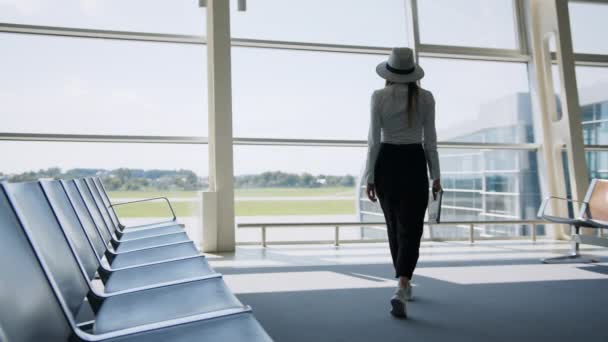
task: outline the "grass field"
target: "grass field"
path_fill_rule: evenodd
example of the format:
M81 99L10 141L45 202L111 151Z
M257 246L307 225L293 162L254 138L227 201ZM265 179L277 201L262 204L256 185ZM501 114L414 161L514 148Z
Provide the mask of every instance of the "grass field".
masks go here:
M179 198L188 198L197 196L195 191L169 191L165 192L159 191L110 191L108 193L111 198L127 198L131 199L142 198L160 197Z
M355 205L353 201L346 200L324 201L270 201L237 201L235 208L236 216L257 216L266 215L271 216L294 215L340 215L355 214ZM117 210L120 217L170 217L171 214L164 203L158 202L123 207ZM197 207L196 202L177 202L172 204L177 216L181 217L197 215Z
M237 189L235 196L240 199L235 202L236 216L258 216L262 215L271 216L294 215L342 215L355 214L354 189L349 187L336 187L332 188L273 188ZM112 199L132 199L156 197L167 197L180 200L171 202L178 217L198 215L198 202L196 198L196 192L168 192L146 191L122 191L108 193ZM163 201L156 201L120 207L116 207L121 217L160 217L169 216L170 212ZM328 197L328 199L318 200L294 199L298 197ZM331 199L331 196L352 196L354 200L340 199ZM277 200L276 197L292 197L294 200ZM246 197L256 197L256 200L247 200Z
M354 201L346 200L333 200L331 201L237 201L235 206L236 216L257 216L264 215L271 216L294 215L340 215L355 214L355 205Z
M303 197L326 196L355 196L354 188L348 187L331 187L329 188L268 188L236 189L235 193L236 197L249 197L247 196L256 197L274 196L281 197Z
M170 217L171 213L167 206L164 202L151 202L126 206L120 206L116 208L119 217L131 217L129 218L138 217ZM194 216L197 212L197 202L191 201L187 201L183 202L178 202L172 203L173 209L175 210L177 217Z
M330 187L326 188L261 188L235 189L235 197L269 197L273 196L280 197L298 197L321 196L355 196L354 188L348 187ZM196 197L196 191L170 191L166 192L158 191L113 191L109 193L112 198L141 198L158 197L181 198L189 198Z

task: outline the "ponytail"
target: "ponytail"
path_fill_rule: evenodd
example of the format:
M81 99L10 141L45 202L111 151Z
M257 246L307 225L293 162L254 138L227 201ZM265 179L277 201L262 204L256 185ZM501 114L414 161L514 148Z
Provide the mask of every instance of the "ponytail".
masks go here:
M419 88L416 82L409 82L408 85L408 102L406 111L408 120L408 127L412 128L412 119L416 110L418 98Z
M417 103L419 90L419 87L416 81L407 83L408 89L408 102L406 110L406 114L408 122L408 127L411 128L412 124L413 117L417 107ZM394 82L387 80L385 85L388 86L395 84L397 82Z

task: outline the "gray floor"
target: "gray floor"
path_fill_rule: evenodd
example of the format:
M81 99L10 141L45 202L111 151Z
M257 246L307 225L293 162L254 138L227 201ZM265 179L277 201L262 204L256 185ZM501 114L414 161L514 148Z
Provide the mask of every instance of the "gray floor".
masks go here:
M608 317L608 253L602 249L587 247L587 251L599 256L602 262L595 265L541 265L537 257L551 255L566 248L564 244L506 241L477 243L474 247L463 243L424 243L415 281L415 301L408 305L409 320L394 319L388 313L388 299L392 293L394 282L385 244L335 247L327 246L304 246L272 247L265 250L257 247L240 247L235 255L210 256L211 261L244 303L251 305L257 318L276 341L608 341L608 326L604 323Z

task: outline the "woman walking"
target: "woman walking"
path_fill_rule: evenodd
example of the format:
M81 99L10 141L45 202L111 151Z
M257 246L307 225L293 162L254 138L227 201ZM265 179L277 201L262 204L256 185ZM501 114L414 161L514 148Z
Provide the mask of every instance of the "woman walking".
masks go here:
M422 236L425 212L427 207L429 179L427 175L427 165L432 181L433 196L441 190L439 161L437 150L435 122L435 103L432 93L419 87L417 83L424 75L423 69L415 63L412 50L408 48L394 48L387 62L380 63L376 69L378 75L386 80L386 86L374 92L371 101L371 120L368 141L368 151L365 176L367 180L367 194L372 203L379 199L386 221L389 244L396 276L399 280L397 289L391 299L392 315L399 317L407 317L406 302L412 299L412 289L410 283L419 255L420 240Z

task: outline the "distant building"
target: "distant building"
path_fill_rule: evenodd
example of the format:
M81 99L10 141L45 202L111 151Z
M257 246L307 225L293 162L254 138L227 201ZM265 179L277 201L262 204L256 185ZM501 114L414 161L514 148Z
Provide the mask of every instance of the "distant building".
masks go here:
M608 83L596 84L592 87L581 89L579 92L579 100L581 107L583 138L585 145L608 145ZM591 151L586 153L587 162L590 178L608 178L608 151Z

